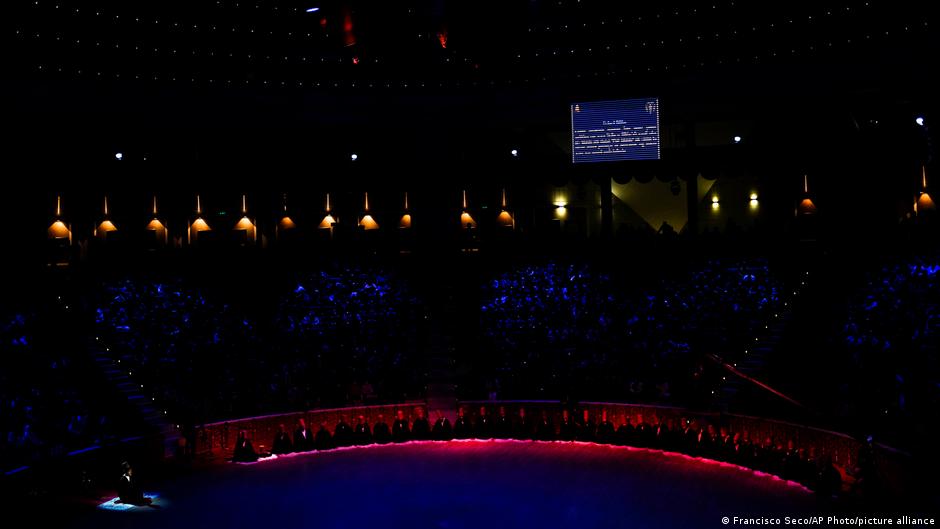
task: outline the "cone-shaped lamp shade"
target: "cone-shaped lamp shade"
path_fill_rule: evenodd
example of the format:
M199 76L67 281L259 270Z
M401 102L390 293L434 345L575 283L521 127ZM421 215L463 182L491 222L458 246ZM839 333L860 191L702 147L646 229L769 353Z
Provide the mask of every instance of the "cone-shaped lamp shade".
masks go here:
M192 229L197 232L210 231L211 229L205 220L199 217L194 220L191 226Z
M359 225L363 227L366 231L376 230L380 227L371 215L367 214L362 217L359 223Z
M292 219L288 216L284 216L279 220L278 225L279 230L288 230L293 229L297 226Z
M798 206L798 210L799 214L804 215L808 215L816 213L816 207L812 200L809 197L802 199Z
M109 220L104 220L97 226L96 231L96 235L102 238L106 237L107 233L117 231L116 226Z
M69 230L67 226L62 220L57 220L52 223L48 229L48 234L49 238L57 239L68 238L70 234Z

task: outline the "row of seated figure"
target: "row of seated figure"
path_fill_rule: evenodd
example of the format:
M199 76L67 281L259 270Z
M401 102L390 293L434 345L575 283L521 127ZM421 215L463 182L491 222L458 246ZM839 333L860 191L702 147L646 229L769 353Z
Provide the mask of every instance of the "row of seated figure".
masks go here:
M817 454L816 447L798 447L793 440L778 440L770 437L753 441L747 431L733 432L727 428L683 418L646 421L642 416L620 415L618 424L611 420L606 409L596 418L586 409L577 417L567 409L562 411L560 421L556 424L548 411L542 410L538 417L532 417L521 407L515 415L510 413L501 405L496 414L491 414L484 405L472 419L465 408L461 408L454 423L441 414L431 423L421 408L416 408L412 421L399 409L390 426L381 415L371 427L361 414L352 426L341 418L331 432L323 422L315 432L303 419L299 420L292 434L282 423L271 444L271 453L277 455L315 450L322 451L348 446L405 442L413 440L447 441L454 439L509 439L543 441L578 441L656 449L733 463L794 481L825 494L837 493L841 487L841 475L829 454ZM241 430L237 439L233 459L237 462L257 461L258 456L245 430Z

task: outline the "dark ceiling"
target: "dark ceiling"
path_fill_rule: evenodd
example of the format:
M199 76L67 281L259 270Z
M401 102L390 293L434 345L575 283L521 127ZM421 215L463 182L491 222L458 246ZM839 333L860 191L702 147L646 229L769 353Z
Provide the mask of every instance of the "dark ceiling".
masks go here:
M930 21L916 4L881 0L830 2L749 2L726 0L703 2L621 2L577 0L464 0L409 1L245 0L133 2L54 0L31 0L17 12L15 28L22 68L34 75L107 82L130 81L202 86L346 89L404 89L577 84L600 81L665 80L705 71L739 72L755 66L820 65L886 61L894 62L929 41Z
M519 147L527 159L561 166L567 161L568 103L580 100L661 96L664 132L675 147L687 146L691 137L699 147L725 143L729 125L743 128L750 145L776 148L778 158L818 158L820 153L856 140L850 135L872 129L896 150L908 144L913 116L933 112L935 90L931 76L938 49L932 18L916 4L896 1L666 2L491 0L382 1L250 0L132 2L105 0L30 0L9 7L16 44L4 90L8 133L6 159L39 167L92 167L111 161L116 151L127 153L126 162L162 163L169 166L222 165L236 172L251 167L300 167L346 163L351 152L358 151L365 163L432 161L480 162L507 161L509 149Z

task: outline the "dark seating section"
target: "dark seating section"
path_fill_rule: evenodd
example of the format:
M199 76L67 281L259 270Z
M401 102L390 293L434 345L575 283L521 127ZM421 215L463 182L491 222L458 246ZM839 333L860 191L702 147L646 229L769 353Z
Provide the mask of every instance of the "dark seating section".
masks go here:
M353 267L341 271L316 273L300 278L292 290L280 298L275 317L275 336L273 343L278 344L288 364L280 366L294 381L287 384L294 391L317 392L323 401L340 404L379 400L401 400L423 396L424 382L420 376L422 366L419 360L416 327L420 306L401 281L382 271L370 271Z
M779 282L763 260L712 260L694 264L681 271L646 275L639 280L612 276L588 265L552 264L520 267L502 274L483 285L481 319L485 345L479 372L487 373L487 392L496 391L501 398L561 398L575 394L579 398L672 401L677 394L688 399L704 353L723 353L741 350L782 307Z
M856 417L877 417L886 428L892 425L901 430L907 430L916 423L931 421L940 402L940 259L933 257L895 260L869 272L848 303L844 318L840 323L834 345L841 355L841 364L844 368L839 374L838 412L842 415Z
M241 314L230 304L215 301L202 289L189 287L181 280L156 281L140 280L121 280L105 284L97 301L96 320L100 345L143 386L144 392L166 407L173 408L174 415L191 408L196 414L231 413L241 411L258 412L252 406L256 396L265 383L264 373L254 369L263 360L263 352L257 346L257 323Z
M107 403L107 392L93 386L100 378L82 355L75 355L74 332L63 301L52 300L41 310L5 310L0 318L0 355L3 359L3 367L0 371L0 470L8 472L44 459L60 457L72 451L112 441L138 424L137 420L115 421L115 414L119 408Z
M253 297L250 302L222 289L191 286L182 280L124 280L107 282L97 300L96 317L101 347L138 379L150 396L174 409L175 416L198 422L215 419L367 401L412 399L423 392L415 356L413 317L417 307L404 285L383 273L348 267L335 272L319 272L299 277L271 299Z

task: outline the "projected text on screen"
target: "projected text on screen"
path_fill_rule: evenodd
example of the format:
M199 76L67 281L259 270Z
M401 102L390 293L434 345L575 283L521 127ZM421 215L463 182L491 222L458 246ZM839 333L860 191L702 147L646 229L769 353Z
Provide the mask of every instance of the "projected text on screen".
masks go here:
M590 162L603 162L629 160L656 160L660 158L659 103L658 98L637 99L576 103L571 105L572 143L572 159L573 163Z

